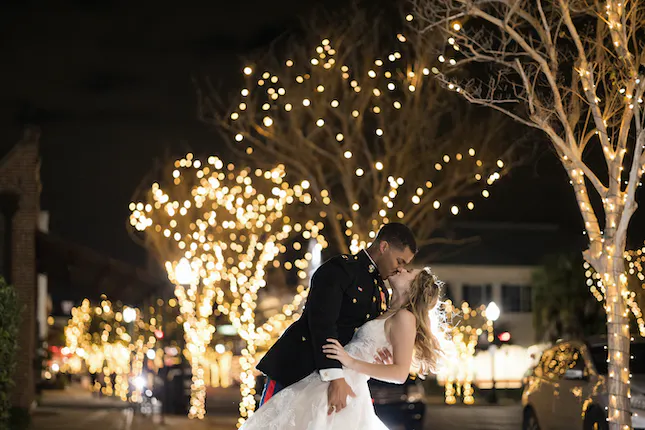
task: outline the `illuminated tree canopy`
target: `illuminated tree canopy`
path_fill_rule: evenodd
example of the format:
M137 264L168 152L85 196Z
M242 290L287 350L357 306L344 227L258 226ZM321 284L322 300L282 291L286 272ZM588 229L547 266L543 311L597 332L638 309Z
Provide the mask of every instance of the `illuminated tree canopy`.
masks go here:
M285 179L284 165L267 170L235 167L232 163L227 164L212 155L205 163L189 154L176 162L173 168L163 173L164 181L156 182L141 196L142 200L131 204L131 223L137 230L145 233L145 243L166 269L170 280L176 285L175 291L180 307L187 346L193 367L193 382L190 415L202 419L205 413L204 356L215 329L211 317L214 309L227 316L247 346L242 352L242 385L241 422L255 408L253 367L257 348L273 341L297 315L296 311L305 296L305 288L301 285L292 303L258 327L255 313L259 289L266 286L266 270L269 265L278 266L277 256L288 251L286 243L305 255L284 263L285 268L296 268L301 281L307 277L306 269L312 256L296 242L286 240L300 238L313 241L320 251L326 246L320 222L309 221L303 225L291 220L287 209L312 202L306 184L291 186Z
M502 116L471 107L435 82L427 65L432 51L425 45L388 31L392 28L358 10L351 10L351 22L341 18L328 25L312 24L310 32L285 42L284 55L274 52L249 62L243 71L245 83L232 105L221 105L217 91L201 93L202 117L224 132L225 138L236 155L255 164L284 164L289 176L308 183L313 200L307 218L325 217L329 236L340 250L356 252L368 243L382 224L391 221L403 221L413 229L422 245L430 243L432 234L446 217L474 209L477 199L489 197L489 187L517 161L508 121Z
M107 395L114 395L126 400L130 389L130 380L141 375L146 352L154 349L158 340L154 334L157 329L158 320L154 317L145 317L139 309L122 306L115 306L104 295L99 303L93 306L87 298L81 305L72 309L72 316L64 330L66 342L65 350L72 357L65 372L77 373L81 370L83 362L91 374L103 374L107 383L102 389L98 381L92 389L101 390ZM140 387L132 391L132 401L139 402L142 395Z

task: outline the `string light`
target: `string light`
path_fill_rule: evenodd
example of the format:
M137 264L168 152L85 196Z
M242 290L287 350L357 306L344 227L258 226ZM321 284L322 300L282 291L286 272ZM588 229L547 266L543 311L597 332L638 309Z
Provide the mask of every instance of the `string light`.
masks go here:
M91 388L108 396L112 395L137 403L142 399L141 387L136 387L129 397L130 381L141 377L145 355L149 351L154 351L156 339L153 334L157 328L155 318L144 319L140 310L128 307L114 308L112 302L103 296L101 302L93 306L88 299L83 300L81 306L72 308L71 313L72 317L64 329L67 353L72 356L68 370L71 373L80 373L83 361L91 374L102 374L106 385L102 387L98 380ZM97 327L99 331L92 331Z
M476 194L500 179L507 166L498 158L475 159L475 149L455 147L455 154L448 154L425 144L433 130L426 130L427 118L436 115L422 99L436 93L436 87L426 82L431 70L420 62L425 56L405 34L398 34L393 42L395 49L384 56L369 51L358 57L341 58L331 38L325 38L313 48L309 57L278 61L267 66L245 75L247 93L243 97L246 108L229 113L219 124L231 132L235 142L241 142L237 136L244 136L244 143L253 149L253 160L284 162L291 174L312 181L310 212L331 212L328 225L342 251L357 252L368 245L382 224L395 219L409 224L413 229L417 223L428 226L420 229L421 241L428 239L442 217L455 216L466 208L473 211L475 203L456 200L469 193ZM276 86L266 86L267 76L275 76L284 91L279 95ZM441 184L420 195L415 191L425 183ZM342 227L338 221L352 221L352 227ZM424 160L421 164L411 162L412 157ZM424 168L435 164L439 167L434 171ZM483 190L483 198L489 197L489 190ZM337 182L342 183L342 191L335 186ZM314 166L323 172L315 175ZM461 187L448 186L449 181ZM429 216L436 222L427 222Z
M486 317L486 308L484 305L472 309L467 302L463 302L460 307L453 306L452 301L448 300L443 304L446 314L446 318L450 325L452 342L455 348L455 360L451 360L439 376L444 380L445 398L445 404L455 404L460 397L465 405L471 405L475 403L473 384L475 371L474 366L474 358L479 338L486 331L489 344L494 338L494 329L493 322Z
M311 204L308 180L292 187L285 179L286 173L282 165L269 170L238 169L232 164L226 164L217 157L210 157L203 163L188 153L185 158L176 161L171 179L164 185L154 182L143 201L130 204L132 226L145 233L148 245L164 264L169 278L175 285L175 296L179 302L188 353L193 373L189 418L204 418L206 389L204 380L207 350L215 329L210 321L214 309L228 318L246 344L240 356L241 380L240 426L255 408L255 385L254 366L259 348L266 347L277 338L286 327L299 317L298 310L306 296L304 284L300 284L292 303L284 306L282 311L260 326L256 325L256 309L258 290L266 286L266 270L271 265L279 267L278 255L286 253L285 241L295 235L314 242L317 250L321 251L328 245L322 233L323 223L310 220L303 224L292 222L287 209L296 203ZM309 262L306 255L287 267L297 267L298 278L305 282Z
M511 39L519 51L482 52L480 42L472 40L475 33L480 39L482 27L464 29L462 24L438 27L444 30L447 39L446 50L456 58L439 57L435 75L446 87L459 93L471 102L486 105L506 113L520 122L544 131L556 149L567 172L583 219L589 246L585 253L588 286L596 299L603 302L607 313L609 378L608 385L609 396L608 421L612 429L631 428L629 394L629 312L635 316L641 336L645 331L642 312L636 301L636 292L629 289L628 275L636 276L641 283L638 256L625 250L627 227L636 207L635 198L637 188L642 186L641 179L645 162L642 125L643 117L642 100L645 89L641 66L630 35L643 32L643 20L630 20L631 12L624 1L616 0L587 4L576 12L591 16L605 16L604 24L595 27L598 35L589 34L586 28L581 31L566 2L552 2L545 6L548 10L525 8L519 13L512 8L489 9L478 5L454 9L447 0L426 8L426 0L412 0L420 19L414 20L425 26L444 21L446 11L451 16L479 18L468 22L478 26L483 20L491 25L483 30L495 33L497 37ZM475 59L481 62L481 55L487 56L502 69L497 76L516 76L521 91L512 92L511 99L485 98L494 92L500 82L481 82L464 86L451 77L452 69L446 66L445 61L454 66ZM516 20L542 22L546 28L560 26L568 38L536 45L520 30ZM574 56L577 76L564 86L560 85L562 70L546 59L564 56ZM597 172L581 158L583 152L590 143L600 144L607 169ZM504 103L526 102L525 116L504 108ZM602 210L593 207L587 186L592 186L600 198ZM590 118L585 124L570 124L571 115ZM584 100L584 104L573 106L568 102L572 99ZM450 47L459 45L469 48L451 51ZM595 43L600 40L604 45L599 50ZM598 177L608 177L607 186ZM549 18L556 16L558 20L550 23ZM608 27L610 38L603 34Z
M634 251L629 251L625 252L625 262L628 268L626 273L633 278L633 282L634 286L631 290L627 289L623 292L623 298L627 304L627 308L636 320L638 331L641 336L645 338L645 319L642 311L637 301L638 290L645 292L645 273L643 270L643 264L645 261L645 246ZM587 285L597 301L602 302L606 299L606 290L603 283L602 276L597 272L593 268L587 261L584 264L586 280ZM622 281L629 287L630 284L625 277Z

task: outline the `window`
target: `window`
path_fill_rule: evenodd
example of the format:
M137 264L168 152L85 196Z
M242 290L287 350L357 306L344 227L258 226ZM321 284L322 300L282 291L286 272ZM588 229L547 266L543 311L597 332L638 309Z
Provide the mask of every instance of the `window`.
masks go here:
M591 359L595 366L597 372L602 375L606 375L608 372L608 365L607 361L608 357L607 349L603 346L596 346L590 348Z
M12 219L18 204L18 198L16 195L4 193L0 193L0 275L4 276L7 283L11 283L12 253Z
M569 351L569 355L567 364L569 369L581 370L585 370L586 365L583 356L581 352L578 348L571 348Z
M589 370L587 367L585 359L582 351L578 348L572 345L566 345L566 347L562 350L564 354L563 359L563 369L561 369L560 377L567 379L565 376L569 370L573 370L582 372L582 376L587 377L589 376ZM573 376L573 379L579 379L579 376Z
M463 300L467 302L473 308L482 305L486 305L492 301L492 285L463 285Z
M552 373L550 369L553 359L554 355L554 349L549 349L544 351L542 356L539 362L534 371L536 376L541 377L548 378L552 378Z
M554 353L550 362L545 369L545 371L551 379L561 379L564 375L566 371L572 363L572 359L574 350L570 344L559 344L553 349ZM578 358L576 355L576 363Z
M645 343L639 342L633 342L630 346L630 356L634 357L630 361L630 373L637 375L645 375ZM607 361L608 355L606 345L599 346L594 346L590 348L591 358L598 373L605 376L608 372L608 365Z
M527 313L532 311L532 289L530 286L520 285L502 285L502 309L506 312L523 312Z
M449 283L445 283L443 289L443 300L450 300L454 302L454 297L452 291L451 285Z

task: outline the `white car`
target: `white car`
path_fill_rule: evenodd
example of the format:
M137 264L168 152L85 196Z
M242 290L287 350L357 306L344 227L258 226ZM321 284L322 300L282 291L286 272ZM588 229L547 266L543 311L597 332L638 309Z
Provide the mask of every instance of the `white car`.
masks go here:
M606 340L599 339L585 342L579 341L560 342L544 351L538 364L526 379L522 396L524 430L583 430L608 429L607 415L608 397L606 384L607 374L607 357ZM631 342L630 353L633 358L630 362L631 387L632 428L645 430L645 342Z

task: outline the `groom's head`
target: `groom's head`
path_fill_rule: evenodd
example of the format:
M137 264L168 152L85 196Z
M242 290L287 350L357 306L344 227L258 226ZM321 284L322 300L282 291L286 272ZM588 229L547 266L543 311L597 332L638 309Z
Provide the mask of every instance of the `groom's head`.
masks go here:
M413 233L406 225L399 223L390 223L382 226L377 235L369 250L370 255L374 260L383 279L388 278L410 263L417 251L417 245Z

